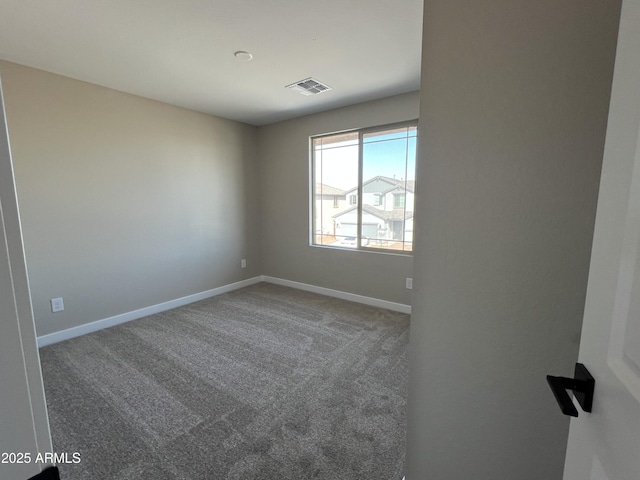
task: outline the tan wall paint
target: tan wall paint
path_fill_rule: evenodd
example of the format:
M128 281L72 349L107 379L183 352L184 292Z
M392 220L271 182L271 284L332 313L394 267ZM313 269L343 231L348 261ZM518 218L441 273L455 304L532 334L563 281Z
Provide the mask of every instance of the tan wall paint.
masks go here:
M410 120L418 117L419 94L415 92L303 117L262 127L259 131L259 142L262 194L261 211L262 231L263 273L267 275L403 304L410 304L410 291L405 289L405 277L412 277L412 257L311 247L309 243L309 170L309 136L320 134Z
M258 242L258 209L257 128L198 113L7 62L0 62L24 237L38 336L102 319L253 277L261 273ZM65 312L51 314L49 298L64 297ZM240 258L247 258L249 268L240 270Z
M578 350L605 132L620 2L593 0L462 0L457 2L425 0L423 62L417 195L416 244L413 315L411 325L407 480L496 479L555 480L562 478L568 426L545 381L546 374L571 375Z

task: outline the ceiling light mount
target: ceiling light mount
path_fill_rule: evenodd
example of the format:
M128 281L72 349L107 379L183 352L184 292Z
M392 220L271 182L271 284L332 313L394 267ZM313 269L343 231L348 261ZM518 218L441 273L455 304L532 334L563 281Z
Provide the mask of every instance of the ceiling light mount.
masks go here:
M234 55L238 61L245 62L249 62L252 60L253 56L251 53L244 51L235 51Z
M314 95L328 91L333 89L331 87L311 77L305 79L291 84L286 86L285 88L291 89L306 96Z

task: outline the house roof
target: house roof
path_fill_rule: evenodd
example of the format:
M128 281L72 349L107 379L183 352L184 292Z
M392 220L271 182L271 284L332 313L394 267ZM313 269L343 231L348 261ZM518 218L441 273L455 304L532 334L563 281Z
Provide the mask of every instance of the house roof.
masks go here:
M363 211L367 213L375 216L386 221L399 220L407 220L413 217L413 211L406 211L402 209L396 209L389 211L378 209L369 205L363 205ZM357 206L352 206L350 208L332 216L332 218L337 218L341 216L351 212L357 209Z
M320 183L316 183L315 190L316 194L327 195L332 195L345 196L346 192L336 187Z
M374 178L376 178L381 180L386 181L398 187L406 188L407 191L414 193L415 187L415 180L406 180L406 181L388 177L384 176L379 176Z
M388 193L393 190L398 188L405 189L410 193L414 193L415 189L415 180L400 180L393 178L385 176L377 176L371 178L363 183L363 186L376 181L382 181L389 184L390 187L386 190L379 192L382 193ZM344 192L347 193L357 190L357 186L349 189Z

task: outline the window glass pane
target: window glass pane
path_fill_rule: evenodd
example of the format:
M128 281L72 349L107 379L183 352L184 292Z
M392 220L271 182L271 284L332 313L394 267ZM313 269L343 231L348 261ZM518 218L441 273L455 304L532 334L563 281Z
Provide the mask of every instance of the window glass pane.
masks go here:
M357 234L357 206L358 164L358 133L348 133L315 138L312 145L313 152L314 196L313 215L314 243L322 245L332 245L344 247L356 247L356 242L353 237Z
M415 127L402 127L387 130L367 133L363 135L362 184L362 205L361 246L391 250L410 251L412 247L413 221L413 197L415 181L415 155L416 133Z
M349 132L312 138L312 211L313 244L348 248L380 249L392 251L412 251L417 126L413 125L360 132Z

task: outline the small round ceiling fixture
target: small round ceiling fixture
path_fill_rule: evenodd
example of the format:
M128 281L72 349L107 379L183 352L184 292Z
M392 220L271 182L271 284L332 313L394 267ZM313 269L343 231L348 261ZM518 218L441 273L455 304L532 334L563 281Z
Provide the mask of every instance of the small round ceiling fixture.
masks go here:
M236 51L234 54L237 60L244 62L249 62L251 61L253 57L251 53L244 51Z

